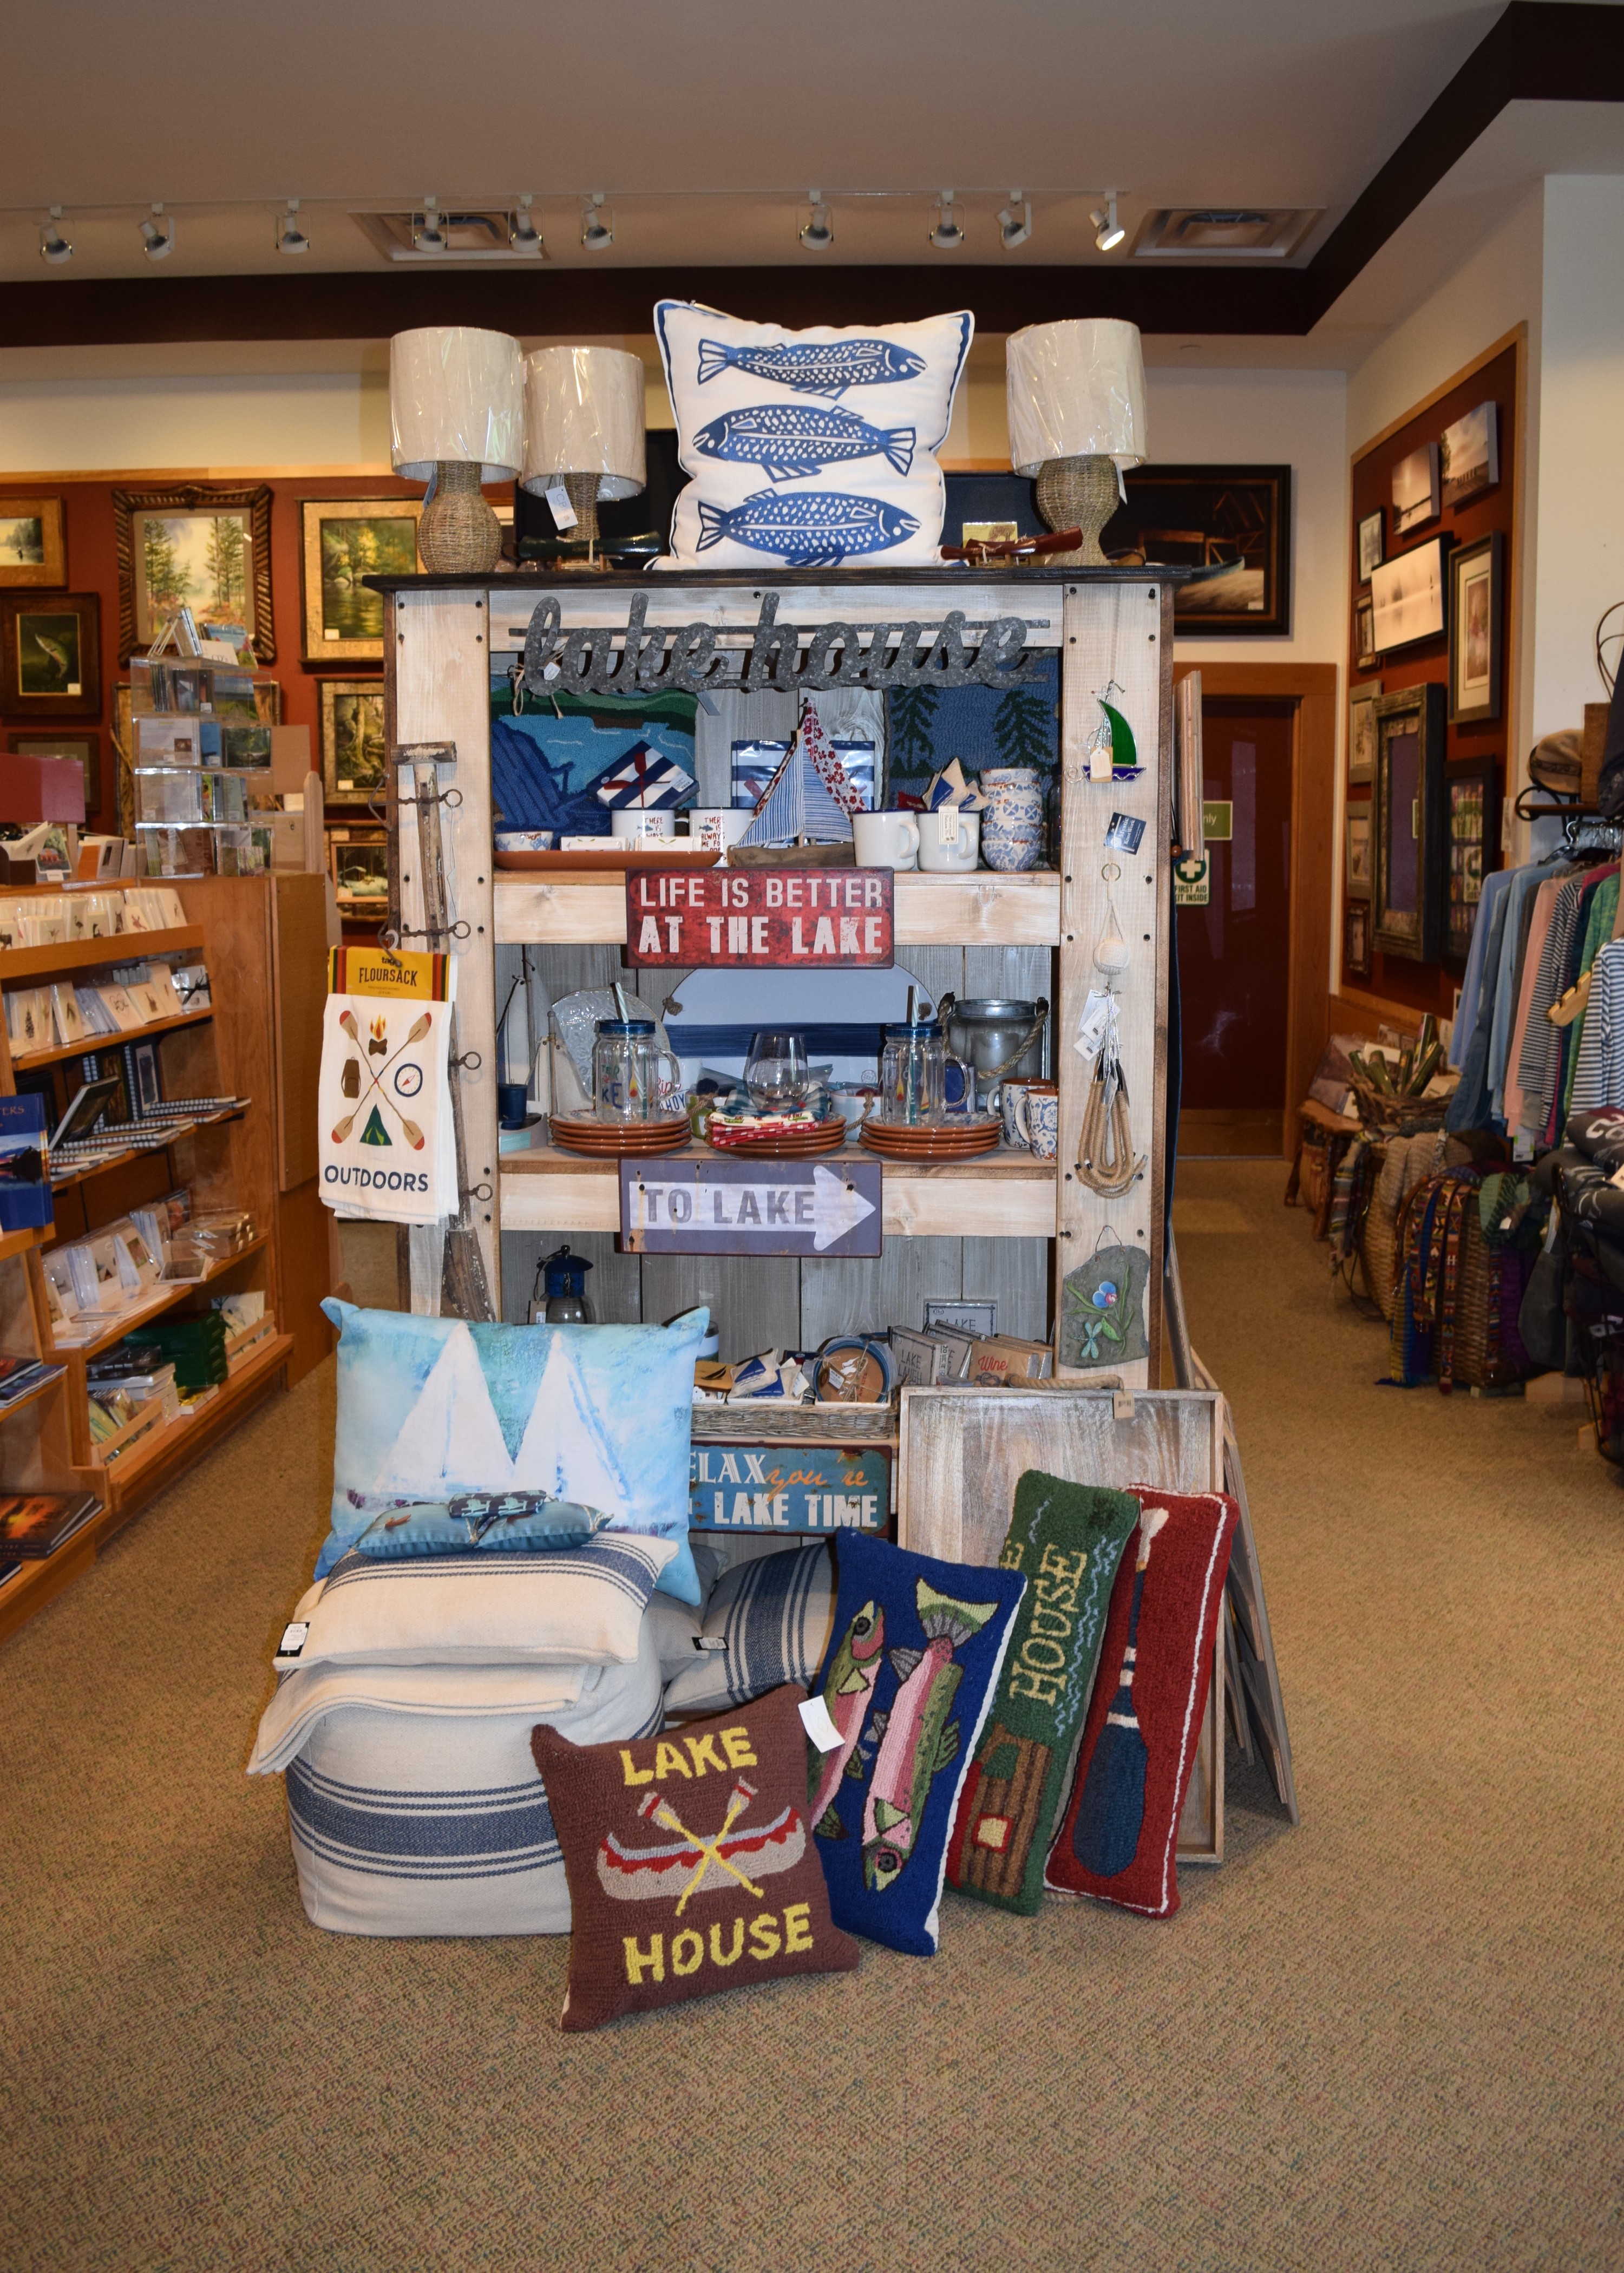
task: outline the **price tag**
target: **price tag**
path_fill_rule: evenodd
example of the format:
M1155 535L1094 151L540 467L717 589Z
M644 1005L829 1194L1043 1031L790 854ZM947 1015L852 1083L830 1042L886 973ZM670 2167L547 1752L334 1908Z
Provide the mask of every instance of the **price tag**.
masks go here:
M562 532L576 526L578 517L570 501L567 489L560 483L547 489L545 493L545 500L551 511L557 528Z
M823 1696L819 1694L802 1702L798 1709L809 1740L822 1752L837 1748L842 1740L833 1722Z

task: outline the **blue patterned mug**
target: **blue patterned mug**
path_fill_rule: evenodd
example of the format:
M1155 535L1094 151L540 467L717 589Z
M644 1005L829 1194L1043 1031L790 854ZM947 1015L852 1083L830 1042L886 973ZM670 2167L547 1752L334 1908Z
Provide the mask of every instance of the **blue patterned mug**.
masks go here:
M1008 873L1022 872L1037 866L1042 855L1044 840L1043 797L1036 769L1021 767L982 769L978 780L989 804L982 818L981 853L989 868Z

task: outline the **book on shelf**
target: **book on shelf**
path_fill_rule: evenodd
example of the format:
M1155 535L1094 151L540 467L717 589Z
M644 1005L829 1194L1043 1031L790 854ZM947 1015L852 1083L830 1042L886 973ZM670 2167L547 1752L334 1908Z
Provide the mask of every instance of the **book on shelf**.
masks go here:
M36 1093L0 1098L0 1233L49 1227L53 1221L44 1099Z
M10 1493L0 1495L0 1559L39 1560L54 1553L100 1511L100 1501L92 1494L75 1495Z
M27 1357L6 1355L0 1357L0 1409L4 1409L31 1395L49 1383L64 1376L67 1369Z

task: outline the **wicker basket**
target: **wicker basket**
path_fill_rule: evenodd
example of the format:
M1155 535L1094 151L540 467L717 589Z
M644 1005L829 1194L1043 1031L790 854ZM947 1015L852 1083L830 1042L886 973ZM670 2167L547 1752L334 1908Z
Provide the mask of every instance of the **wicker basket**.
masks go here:
M1453 1093L1430 1097L1398 1097L1381 1091L1355 1071L1351 1082L1359 1121L1371 1134L1383 1136L1434 1130L1442 1128Z
M1453 1136L1440 1140L1440 1132L1423 1130L1411 1136L1393 1136L1384 1141L1382 1162L1357 1234L1357 1250L1366 1290L1387 1320L1391 1321L1399 1261L1397 1231L1405 1204L1415 1185L1444 1167L1460 1165L1468 1158L1467 1148Z

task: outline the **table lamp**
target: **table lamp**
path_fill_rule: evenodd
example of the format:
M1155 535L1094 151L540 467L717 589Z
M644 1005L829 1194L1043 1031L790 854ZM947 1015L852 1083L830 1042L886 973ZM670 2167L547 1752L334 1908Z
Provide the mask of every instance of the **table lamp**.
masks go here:
M523 462L523 399L521 350L515 339L495 332L461 326L424 328L395 334L390 342L390 395L393 466L404 477L430 484L417 536L425 566L437 574L492 571L501 553L501 530L494 512L481 492L481 484L515 476Z
M1144 372L1139 327L1124 320L1063 320L1027 327L1010 336L1005 352L1011 465L1021 476L1035 476L1037 506L1051 530L1079 527L1083 536L1077 550L1045 555L1042 566L1108 566L1099 535L1120 502L1118 469L1142 462L1147 453Z
M588 547L584 566L595 566L598 501L630 498L645 487L644 371L641 360L630 353L601 346L563 346L538 349L525 360L524 490L543 496L561 487L575 514L574 533Z

